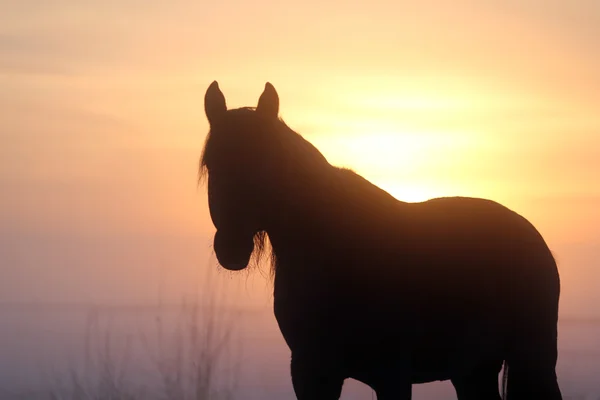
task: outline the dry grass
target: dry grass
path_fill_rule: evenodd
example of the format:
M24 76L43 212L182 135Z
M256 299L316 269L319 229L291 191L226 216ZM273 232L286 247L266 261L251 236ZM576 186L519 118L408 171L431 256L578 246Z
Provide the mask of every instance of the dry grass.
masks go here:
M227 296L210 271L204 284L191 300L184 298L178 310L174 325L165 321L167 312L160 303L154 318L154 335L143 334L115 337L109 328L101 328L100 314L92 310L88 315L84 345L84 362L80 368L71 367L67 374L53 380L53 389L45 393L30 394L21 398L34 399L71 400L233 400L240 373L241 348L234 334L236 314L227 310ZM137 345L150 360L153 369L148 373L152 387L133 382L132 348Z

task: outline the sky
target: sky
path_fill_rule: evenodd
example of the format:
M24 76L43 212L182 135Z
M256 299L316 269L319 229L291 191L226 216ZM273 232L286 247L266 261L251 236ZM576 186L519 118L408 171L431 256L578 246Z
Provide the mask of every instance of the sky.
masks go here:
M202 106L205 89L217 79L230 107L254 106L267 80L275 85L281 99L281 118L321 150L333 164L352 168L400 199L410 201L453 195L484 197L499 201L530 219L543 234L557 258L563 283L563 315L600 315L594 304L600 300L594 284L600 279L600 51L600 4L597 0L381 1L244 1L70 0L0 0L0 301L122 302L151 300L163 288L176 297L194 285L204 265L216 266L210 248L213 229L207 210L205 188L196 186L198 159L208 127ZM267 282L239 279L247 295L263 306L270 301Z

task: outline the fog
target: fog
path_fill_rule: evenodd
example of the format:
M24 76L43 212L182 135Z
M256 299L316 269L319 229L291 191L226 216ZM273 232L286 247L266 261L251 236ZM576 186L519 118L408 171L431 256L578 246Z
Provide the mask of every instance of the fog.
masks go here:
M600 135L600 47L600 10L597 1L456 1L288 2L276 0L200 2L65 0L0 0L0 399L73 398L132 394L134 398L186 398L182 393L200 392L237 399L293 399L288 351L272 314L272 282L266 269L230 273L219 268L212 252L213 227L208 214L205 188L197 183L198 158L208 129L201 102L208 84L217 78L231 107L254 106L266 80L275 84L280 95L282 118L317 146L333 164L351 167L402 200L414 201L444 194L494 198L530 219L543 234L557 260L561 277L558 374L565 398L600 399L600 290ZM455 398L448 382L414 386L416 400ZM364 385L348 380L342 399L368 399L373 395Z
M192 350L191 327L193 305L198 306L197 325L198 337L205 338L207 325L215 328L212 342L203 344L208 350L223 341L227 350L210 360L217 365L211 380L213 388L225 391L237 399L293 398L289 368L289 351L278 330L272 311L271 282L267 271L232 273L219 269L212 254L210 235L158 237L131 237L25 236L5 233L2 238L2 303L0 307L0 398L43 398L52 393L73 393L78 384L90 391L109 391L105 367L110 364L110 374L120 392L151 393L166 396L169 392L161 374L187 368L185 357L204 359L199 350ZM600 323L592 303L595 281L567 280L564 291L566 309L561 311L559 334L560 351L558 372L565 395L585 399L599 398L600 390L595 374L600 368ZM565 269L571 263L593 263L597 259L593 250L579 245L555 250ZM414 387L415 399L451 399L454 393L450 384L438 382ZM342 399L370 399L371 391L358 382L346 381ZM568 286L577 284L584 294L579 296ZM181 383L181 387L189 388L193 383Z

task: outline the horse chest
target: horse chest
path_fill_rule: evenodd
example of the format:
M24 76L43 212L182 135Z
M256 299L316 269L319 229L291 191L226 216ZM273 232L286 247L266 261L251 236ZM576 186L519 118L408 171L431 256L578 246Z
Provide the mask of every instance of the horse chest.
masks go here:
M352 285L316 278L312 276L299 274L292 276L281 275L276 277L275 287L274 306L275 315L281 331L292 351L304 351L308 348L314 348L318 351L329 351L338 354L360 353L364 350L368 353L382 353L379 349L372 348L373 344L380 343L380 334L384 332L389 341L398 341L410 325L407 318L408 314L403 312L399 305L392 307L393 314L378 306L379 302L360 292L352 293ZM381 330L383 324L385 329Z

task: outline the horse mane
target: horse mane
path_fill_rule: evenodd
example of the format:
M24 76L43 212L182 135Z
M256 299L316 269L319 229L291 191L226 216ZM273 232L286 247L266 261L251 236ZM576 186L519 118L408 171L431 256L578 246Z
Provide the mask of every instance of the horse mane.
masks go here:
M337 169L330 165L320 151L313 145L292 129L279 117L277 121L271 129L291 147L295 153L301 153L304 161L316 167L328 166ZM277 264L277 257L275 251L271 245L266 231L258 231L254 237L254 249L251 259L251 266L259 267L264 258L268 262L271 279L275 275ZM209 174L207 162L212 155L210 145L213 131L209 130L203 145L199 164L198 175L198 186L205 184ZM249 117L256 111L256 107L242 107L236 109L228 110L226 115L231 118L240 117L241 122L245 122L245 118Z

